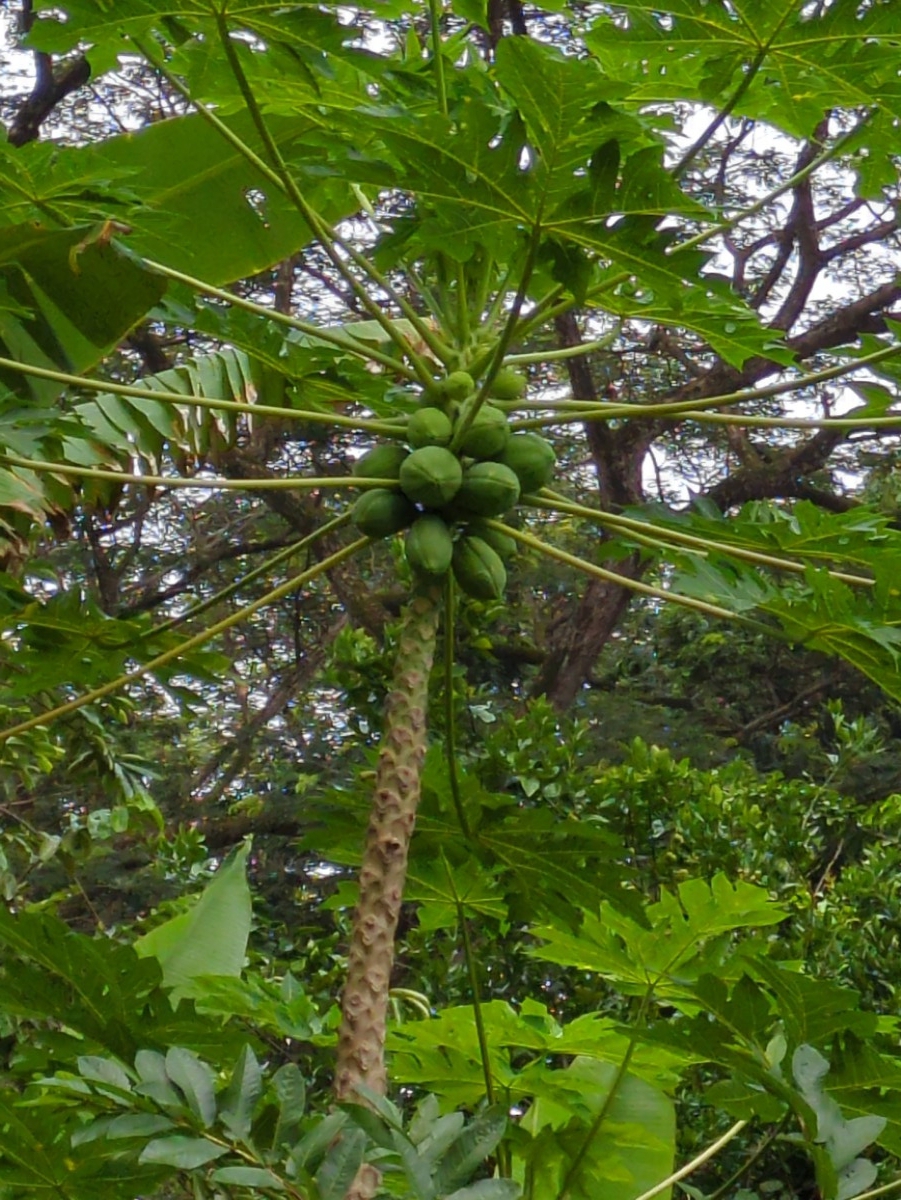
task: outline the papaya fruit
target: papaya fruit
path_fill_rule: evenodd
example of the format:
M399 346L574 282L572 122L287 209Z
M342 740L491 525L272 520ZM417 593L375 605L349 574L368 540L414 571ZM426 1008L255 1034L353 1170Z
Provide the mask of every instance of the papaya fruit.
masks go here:
M453 499L462 484L463 470L459 459L447 449L436 446L428 446L415 450L405 459L400 468L399 479L402 490L410 500L430 508L439 508Z
M406 559L416 573L435 577L444 575L451 565L454 545L450 529L441 517L435 514L428 513L419 517L413 524L406 535L405 544Z
M553 476L556 464L556 456L550 443L538 435L530 432L512 434L497 461L512 470L519 480L521 493L525 494L533 492L548 484Z
M498 516L513 507L519 499L520 487L518 478L510 468L495 462L476 462L464 471L461 485L453 499L454 511L461 511L484 517Z
M422 401L425 406L445 409L454 402L460 402L472 394L475 389L475 384L471 375L467 371L456 370L444 377L434 381L424 390Z
M352 470L353 476L368 478L398 479L400 467L409 452L405 447L399 445L386 443L377 445L359 458L354 464Z
M442 410L435 408L423 408L411 415L406 432L407 441L411 447L418 448L429 446L448 446L452 438L453 426L450 418Z
M525 394L528 382L527 377L509 366L502 366L498 371L489 389L491 396L505 402L511 402L521 399Z
M460 443L461 452L480 461L497 457L504 449L510 436L510 430L506 415L499 408L485 404L478 411Z
M500 530L491 527L480 521L472 521L467 523L466 535L477 537L483 541L493 549L504 562L511 557L519 550L517 541Z
M506 585L506 570L500 557L485 541L478 537L468 536L461 539L454 547L452 561L454 576L460 587L469 595L477 599L487 600L500 599L503 595Z
M352 522L361 533L373 538L387 537L410 525L417 515L416 507L401 493L379 488L366 490L357 500L352 511Z
M442 381L444 394L450 401L461 401L467 398L475 389L475 384L473 378L468 372L461 370L454 370Z

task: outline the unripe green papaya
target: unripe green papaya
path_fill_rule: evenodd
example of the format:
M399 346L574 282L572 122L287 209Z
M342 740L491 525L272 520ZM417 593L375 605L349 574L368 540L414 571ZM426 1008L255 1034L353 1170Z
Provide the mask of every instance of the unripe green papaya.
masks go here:
M527 377L509 366L501 366L490 386L490 395L502 401L510 402L522 399L527 389Z
M500 599L503 595L506 585L506 571L500 557L485 541L478 537L467 536L460 540L454 548L452 561L455 579L463 590L472 597L485 600Z
M518 551L518 543L511 537L500 530L491 527L481 521L472 521L467 523L467 535L477 537L483 541L493 549L504 562L511 557Z
M422 574L436 577L445 574L451 564L454 545L451 533L447 525L439 515L429 513L421 516L415 521L405 537L405 551L407 559L414 571Z
M491 405L485 404L479 410L460 443L461 452L478 460L492 459L502 453L510 436L510 429L505 413Z
M454 509L485 517L497 516L507 511L515 505L520 495L519 480L513 471L499 463L491 462L477 462L464 471L461 486L454 498Z
M438 380L433 381L425 390L423 394L423 403L427 406L445 409L452 403L464 400L474 392L475 384L471 375L467 371L457 370Z
M467 371L457 370L450 373L442 382L444 394L452 401L462 401L472 394L475 389L475 384L473 378Z
M412 447L417 448L428 446L448 446L452 438L453 426L450 418L438 408L423 408L414 413L410 418L406 432L407 440Z
M447 503L455 496L462 482L463 470L459 459L447 449L435 446L428 446L413 451L404 461L400 469L399 479L402 490L410 500L432 508L438 508Z
M352 521L362 534L375 538L387 537L410 525L417 515L416 507L401 493L375 487L366 491L358 498L352 511Z
M400 467L409 452L405 447L394 444L378 444L357 460L352 469L352 474L358 477L371 478L398 479Z
M512 470L519 480L522 494L531 493L548 484L552 479L556 464L556 457L552 446L545 439L534 433L526 432L513 434L507 443L498 461Z

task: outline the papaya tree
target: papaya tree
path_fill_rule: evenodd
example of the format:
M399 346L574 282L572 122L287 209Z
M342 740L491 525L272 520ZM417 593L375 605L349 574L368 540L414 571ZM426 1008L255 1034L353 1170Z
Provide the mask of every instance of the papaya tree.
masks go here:
M360 1198L388 1194L465 1199L664 1196L758 1120L807 1150L823 1197L874 1195L878 1156L899 1154L899 1065L884 1027L845 990L781 962L772 941L738 934L779 925L786 913L763 889L717 875L644 900L608 829L486 791L458 760L457 643L506 603L523 566L588 582L549 642L531 687L567 706L634 596L844 659L898 699L898 536L891 503L863 503L863 482L837 483L849 447L864 438L888 476L897 419L896 232L899 14L892 4L623 4L528 20L519 3L385 4L372 13L343 6L74 0L26 8L27 39L55 83L22 114L0 154L0 356L5 655L21 674L5 697L8 770L39 773L138 683L152 679L176 705L185 682L228 672L216 649L236 626L324 583L365 625L367 570L395 574L403 605L365 818L350 803L321 838L335 858L348 814L362 848L337 1030L303 1007L302 987L287 973L277 994L239 983L250 922L242 848L192 907L129 944L77 934L39 907L0 916L10 1037L31 1021L47 1023L2 1107L0 1180L10 1195L129 1195L182 1184L198 1196L258 1194ZM242 579L160 620L107 615L64 578L48 589L28 573L29 546L84 513L106 514L184 491L262 502L298 535ZM599 1007L564 1025L535 997L485 1001L470 931L474 921L526 924L534 957L603 982L621 1001L616 1018ZM55 146L36 137L44 115L86 80L120 66L160 81L179 115L85 145ZM395 939L405 901L458 930L473 1002L435 1014L413 988L400 997L425 1013L389 1033ZM307 1115L298 1063L263 1071L260 1033L335 1045L332 1111ZM673 1092L703 1069L705 1100L736 1120L676 1171ZM658 472L659 503L647 503L645 469L680 443L698 442L702 489ZM324 289L274 302L245 282L296 258ZM129 375L134 358L168 330L189 331L193 354ZM58 839L31 852L73 856L78 846ZM264 589L220 615L220 608L252 581ZM845 292L831 309L819 299L831 275ZM117 546L111 518L94 560ZM429 715L438 710L442 736L429 751Z

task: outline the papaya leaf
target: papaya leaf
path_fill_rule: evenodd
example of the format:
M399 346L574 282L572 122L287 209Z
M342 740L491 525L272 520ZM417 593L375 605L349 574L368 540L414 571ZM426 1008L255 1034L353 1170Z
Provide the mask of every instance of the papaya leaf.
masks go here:
M31 222L0 229L0 281L4 294L15 306L0 306L0 355L76 375L95 365L161 297L166 287L165 281L146 270L105 236L101 225L55 230ZM0 368L0 385L20 396L44 405L52 403L59 395L60 385L21 374L10 368ZM117 296L115 305L108 304L110 294Z
M873 103L899 116L901 103L892 64L892 39L899 35L898 14L891 5L868 11L864 19L853 4L835 4L809 20L805 10L747 0L723 8L699 7L686 0L667 6L667 21L639 0L618 6L628 14L627 30L605 15L595 20L585 39L611 78L631 83L636 104L659 103L663 99L695 99L717 106L731 97L736 79L754 64L757 69L734 106L737 113L765 120L802 139L824 112L833 106L867 109ZM767 49L761 63L760 47Z
M728 954L731 934L736 930L772 925L784 919L786 911L771 901L766 891L742 881L732 884L720 873L708 884L701 880L689 880L679 886L677 894L663 892L659 901L646 907L648 929L604 904L600 920L587 913L579 934L539 925L534 931L545 943L530 952L536 957L599 973L630 993L642 994L651 987L660 995L675 1000L702 975L723 964Z
M582 1200L602 1195L613 1200L631 1200L667 1177L672 1171L675 1148L675 1119L672 1101L661 1091L610 1064L577 1058L567 1069L552 1071L540 1066L532 1071L535 1098L520 1125L531 1135L531 1142L517 1144L516 1176L523 1178L527 1169L536 1195L556 1196L563 1192ZM604 1109L605 1118L598 1128L592 1123Z
M481 1015L490 1051L491 1072L497 1084L511 1097L526 1099L531 1095L529 1079L516 1071L512 1064L527 1050L530 1056L579 1055L614 1064L620 1063L629 1046L629 1037L616 1023L598 1013L587 1014L561 1027L537 1001L525 1000L519 1013L503 1001L492 1001L481 1005ZM485 1088L480 1048L471 1006L448 1008L433 1020L408 1022L389 1031L388 1043L396 1079L426 1087L448 1106L470 1108L483 1101ZM686 1063L702 1060L685 1051L655 1046L638 1046L633 1052L631 1063L634 1074L655 1084L673 1087Z
M420 928L435 929L457 926L461 914L502 921L506 918L507 908L491 877L478 862L471 860L458 866L451 866L446 859L430 864L418 862L409 872L405 898L420 903L418 918Z

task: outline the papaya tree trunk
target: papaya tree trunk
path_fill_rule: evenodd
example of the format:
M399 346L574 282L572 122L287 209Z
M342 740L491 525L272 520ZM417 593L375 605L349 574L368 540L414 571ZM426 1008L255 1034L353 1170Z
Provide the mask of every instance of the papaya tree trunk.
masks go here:
M440 609L440 588L415 596L404 612L391 688L386 702L385 719L372 805L359 878L360 895L353 922L339 1036L334 1091L337 1100L354 1100L358 1083L382 1095L387 1087L384 1047L390 979L394 958L394 940L404 892L409 847L420 797L420 775L427 742L427 710L429 677L434 657ZM373 1194L379 1178L374 1168L363 1167L346 1200L363 1200Z

